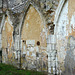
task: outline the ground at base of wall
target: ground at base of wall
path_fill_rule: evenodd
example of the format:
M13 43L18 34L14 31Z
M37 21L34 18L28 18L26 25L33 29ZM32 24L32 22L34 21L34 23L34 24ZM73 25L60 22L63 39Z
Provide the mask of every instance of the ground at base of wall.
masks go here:
M20 70L11 65L1 64L0 62L0 75L47 75L47 74L40 72L27 70Z

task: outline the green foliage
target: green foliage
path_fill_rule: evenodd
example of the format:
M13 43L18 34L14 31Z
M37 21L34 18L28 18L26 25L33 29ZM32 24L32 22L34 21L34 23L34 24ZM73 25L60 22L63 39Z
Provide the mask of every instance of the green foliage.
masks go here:
M0 65L0 75L47 75L45 74L44 74L41 72L32 71L28 70L19 70L15 67L11 65L1 64Z

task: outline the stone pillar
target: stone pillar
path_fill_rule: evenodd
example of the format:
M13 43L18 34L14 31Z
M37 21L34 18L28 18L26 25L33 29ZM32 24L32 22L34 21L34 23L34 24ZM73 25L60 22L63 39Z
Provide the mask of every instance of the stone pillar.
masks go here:
M14 48L16 51L19 50L19 35L15 35L15 39Z
M3 15L2 20L0 26L0 33L1 35L2 31L4 25L5 19L5 15Z
M1 40L2 35L2 31L4 24L5 19L5 15L3 15L2 20L0 26L0 51L2 47L2 38Z
M0 53L1 51L0 59L0 63L2 60L2 31L4 24L5 19L5 15L3 15L2 20L0 26Z
M15 58L17 61L17 58L19 63L19 51L20 53L19 48L19 35L15 34L14 37L15 37L14 41L15 39L14 44L14 46Z
M2 34L0 32L0 52L2 48L2 38L1 40Z
M1 53L2 49L1 51L2 45L1 34L0 35L0 64L2 60L2 51Z
M56 40L55 35L50 35L48 36L47 45L48 57L48 72L51 73L55 74L56 70L56 66L57 62L56 57ZM53 72L52 73L52 71L53 71Z
M14 41L15 39L14 44L14 50L15 56L15 60L17 60L16 64L17 62L16 66L19 68L21 67L19 67L21 62L20 61L20 57L21 59L20 52L21 54L19 47L20 46L19 37L20 37L19 34L15 34L14 37L15 37Z

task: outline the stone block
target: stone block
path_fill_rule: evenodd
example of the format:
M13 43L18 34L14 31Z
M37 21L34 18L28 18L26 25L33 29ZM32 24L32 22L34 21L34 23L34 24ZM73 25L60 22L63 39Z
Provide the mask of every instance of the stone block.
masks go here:
M2 0L0 0L0 7L2 7Z
M35 40L26 40L26 45L32 44L30 45L35 45Z
M55 44L51 44L51 50L54 50L55 48Z
M39 52L39 47L38 46L34 47L36 48L36 52Z
M48 72L51 73L51 68L48 68Z
M49 63L51 59L49 56L48 59Z
M32 53L32 55L35 59L36 56L35 53Z
M1 41L2 34L0 34L0 39Z
M27 56L29 56L29 51L27 51Z
M30 51L34 51L34 47L32 47L31 46Z
M26 50L25 44L23 47L23 50Z
M0 44L0 50L2 48L2 44Z
M48 63L48 68L52 67L51 66L50 60Z
M50 57L51 60L55 60L55 57Z
M51 49L51 44L47 44L47 50L50 51Z
M55 35L49 35L48 38L47 43L56 43L56 39Z

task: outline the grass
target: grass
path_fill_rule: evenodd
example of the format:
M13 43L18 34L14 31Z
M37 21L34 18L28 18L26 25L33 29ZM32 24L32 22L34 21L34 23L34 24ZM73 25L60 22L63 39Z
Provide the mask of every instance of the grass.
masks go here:
M34 71L26 70L19 70L13 66L11 65L1 64L0 62L0 75L48 75L41 72Z

